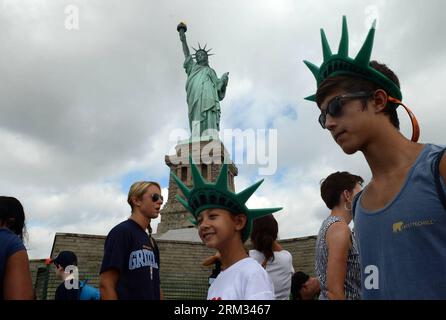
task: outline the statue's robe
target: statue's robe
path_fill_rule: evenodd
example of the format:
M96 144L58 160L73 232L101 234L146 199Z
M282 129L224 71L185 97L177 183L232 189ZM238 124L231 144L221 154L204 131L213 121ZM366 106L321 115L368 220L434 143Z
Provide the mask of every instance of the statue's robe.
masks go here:
M185 70L188 76L186 86L188 108L190 128L193 136L202 135L206 130L211 129L219 131L220 113L220 105L219 101L223 100L226 90L226 86L222 80L218 78L215 71L208 66L203 66L196 63L190 55L185 59L184 66Z

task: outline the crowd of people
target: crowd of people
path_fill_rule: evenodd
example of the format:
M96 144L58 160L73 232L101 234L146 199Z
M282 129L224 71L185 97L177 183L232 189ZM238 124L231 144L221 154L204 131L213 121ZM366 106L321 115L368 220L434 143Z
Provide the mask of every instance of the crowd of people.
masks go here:
M324 179L320 186L321 197L328 209L328 216L321 224L316 243L314 269L311 275L293 269L293 256L278 243L278 225L273 215L282 208L248 209L246 202L261 184L261 181L238 193L228 190L227 165L223 163L218 180L214 184L205 180L191 159L193 187L189 188L176 176L171 174L183 195L176 198L192 215L202 242L217 252L205 264L214 265L207 300L279 299L283 300L396 299L446 299L446 254L446 159L443 146L418 143L419 129L415 116L403 103L399 80L395 73L384 64L370 60L375 30L373 26L355 59L348 56L348 34L346 20L344 16L341 41L337 55L332 53L324 33L321 31L324 59L320 67L305 61L317 81L317 92L307 100L315 101L318 107L320 126L329 131L334 140L347 155L361 151L372 173L371 181L363 188L364 178L348 172L335 172ZM113 228L106 238L100 274L100 288L89 298L106 300L163 299L160 283L160 256L157 244L151 235L150 221L158 216L163 200L158 182L135 182L131 187L128 196L131 213L130 217ZM27 253L23 243L25 228L25 214L21 203L16 198L4 196L0 198L0 299L34 299ZM77 264L75 253L61 252L52 262L63 282L56 291L56 299L81 299L82 284L70 291L62 284L71 279L66 268ZM397 109L401 104L412 120L413 134L410 141L400 133ZM246 251L245 242L250 238L253 248ZM349 226L353 219L354 230Z

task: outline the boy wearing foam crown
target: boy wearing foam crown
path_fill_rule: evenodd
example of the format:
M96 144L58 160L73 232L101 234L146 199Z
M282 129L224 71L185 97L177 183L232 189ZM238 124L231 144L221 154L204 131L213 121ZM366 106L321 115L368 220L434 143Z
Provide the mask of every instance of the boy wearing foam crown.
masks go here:
M207 247L215 249L219 251L222 270L209 288L207 300L274 300L274 292L271 280L266 272L257 261L249 257L243 245L248 238L252 228L252 221L257 218L281 210L281 208L249 209L244 204L264 180L260 181L241 192L236 194L229 190L227 181L228 171L227 164L223 164L218 178L215 184L205 182L196 166L191 162L193 182L193 188L189 189L179 178L172 174L173 178L183 193L185 199L177 195L178 201L192 214L197 225L200 238Z
M333 138L345 153L352 154L358 151L363 153L372 172L372 180L356 198L353 207L356 236L358 240L362 273L362 298L369 299L446 299L446 279L443 274L446 267L446 256L444 252L446 245L446 201L445 197L446 165L443 146L416 143L419 136L419 128L413 113L401 103L402 97L398 78L386 65L370 60L375 30L375 22L370 30L364 44L355 58L348 57L348 34L346 20L344 16L340 46L337 54L332 54L323 30L321 32L324 61L320 67L305 61L317 81L317 93L307 99L316 102L320 110L319 123L325 129L329 130ZM399 123L396 111L397 105L402 105L410 116L413 128L412 141L405 138L399 131Z

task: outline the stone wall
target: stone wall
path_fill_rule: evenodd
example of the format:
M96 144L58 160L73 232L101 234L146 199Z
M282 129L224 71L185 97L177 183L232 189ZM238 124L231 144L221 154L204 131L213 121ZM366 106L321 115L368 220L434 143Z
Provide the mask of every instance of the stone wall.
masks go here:
M103 254L104 244L106 237L98 235L73 234L57 233L55 237L51 254L52 258L56 257L60 251L69 250L75 252L78 258L78 262L79 278L82 280L88 279L88 284L99 288L99 272ZM51 265L48 280L47 295L47 299L54 299L55 290L60 283L60 280L56 279L53 265Z
M49 271L49 267L45 265L45 259L37 259L35 260L30 260L30 268L32 279L33 286L35 291L35 295L37 300L45 300L46 298L47 287Z
M207 248L202 243L166 240L158 240L161 260L161 285L166 299L206 299L208 284L208 278L213 268L201 266L202 260L216 251ZM55 257L60 251L70 250L76 253L78 258L80 280L89 279L88 283L96 287L99 287L99 272L102 259L105 236L78 234L57 233L53 245L51 257ZM303 271L314 276L314 261L316 236L288 239L279 241L283 248L287 250L292 254L295 271ZM40 299L54 299L54 293L61 280L56 279L53 265L46 267L43 260L32 260L30 265L33 276L33 282L36 287L36 296ZM251 245L247 244L248 250ZM39 277L37 274L40 268Z

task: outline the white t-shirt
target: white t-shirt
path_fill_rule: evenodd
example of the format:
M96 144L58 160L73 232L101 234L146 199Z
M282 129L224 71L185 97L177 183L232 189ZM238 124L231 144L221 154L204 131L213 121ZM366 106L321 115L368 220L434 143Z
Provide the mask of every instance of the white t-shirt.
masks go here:
M292 261L292 257L290 253L286 250L279 251L274 251L274 259L271 263L272 258L267 262L266 266L266 270L273 283L275 295L275 300L288 300L289 298L291 286L291 279L294 272ZM264 254L257 250L250 250L249 255L254 259L261 265L265 259Z
M207 300L274 300L274 291L272 283L267 273L254 259L247 257L237 262L226 269L220 272L216 279L212 283L208 291Z

